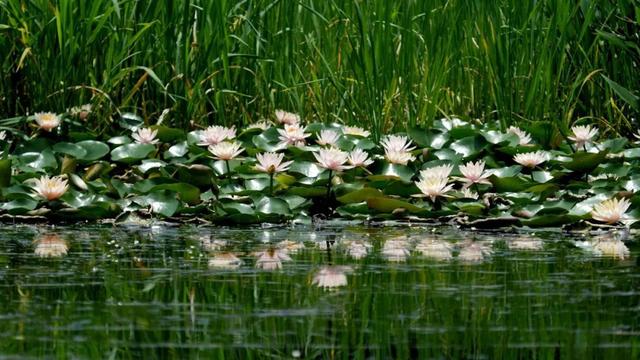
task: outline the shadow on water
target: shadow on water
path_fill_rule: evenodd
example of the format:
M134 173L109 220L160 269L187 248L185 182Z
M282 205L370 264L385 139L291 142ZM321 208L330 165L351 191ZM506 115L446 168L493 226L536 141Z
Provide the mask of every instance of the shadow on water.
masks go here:
M92 226L57 228L19 226L5 227L0 235L0 297L0 353L4 356L67 358L313 358L434 358L441 359L476 358L597 358L624 359L640 357L639 249L633 235L621 242L618 235L569 236L556 232L495 234L461 231L449 228L393 227L326 227L319 230L303 227L229 229L201 227L108 227Z

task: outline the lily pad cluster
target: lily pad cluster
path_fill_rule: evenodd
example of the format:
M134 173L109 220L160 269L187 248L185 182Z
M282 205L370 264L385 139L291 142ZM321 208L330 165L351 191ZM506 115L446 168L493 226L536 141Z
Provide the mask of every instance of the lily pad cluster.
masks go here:
M0 216L6 219L59 221L102 220L154 217L180 221L205 221L221 223L260 223L335 217L364 220L403 219L409 221L451 222L468 227L526 226L530 227L610 225L622 224L634 226L640 214L640 144L636 139L616 138L598 138L598 129L590 126L575 126L555 148L544 148L528 130L514 127L501 131L491 125L453 119L436 120L429 129L408 128L406 133L384 135L378 142L364 129L333 123L305 123L298 115L279 110L272 118L243 129L220 126L187 130L147 124L134 114L125 114L113 123L115 136L94 133L84 125L91 108L80 112L60 114L45 113L0 120L0 142L2 149L0 164Z

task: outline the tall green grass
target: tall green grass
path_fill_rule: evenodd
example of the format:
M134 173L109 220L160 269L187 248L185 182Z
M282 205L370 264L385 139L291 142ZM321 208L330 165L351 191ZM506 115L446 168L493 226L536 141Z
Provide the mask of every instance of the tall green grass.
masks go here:
M378 134L409 125L427 125L435 118L454 115L498 122L503 127L514 123L534 127L538 121L548 121L561 130L579 120L595 122L614 131L625 132L637 126L640 54L640 4L639 0L597 1L546 0L538 1L516 1L452 0L448 1L270 0L242 1L219 0L149 1L117 0L74 1L70 0L0 0L0 118L47 110L60 111L90 101L98 106L97 129L107 129L120 112L136 112L153 124L165 108L170 110L168 121L177 126L212 123L243 124L271 114L276 107L301 112L307 120L348 122L368 126Z

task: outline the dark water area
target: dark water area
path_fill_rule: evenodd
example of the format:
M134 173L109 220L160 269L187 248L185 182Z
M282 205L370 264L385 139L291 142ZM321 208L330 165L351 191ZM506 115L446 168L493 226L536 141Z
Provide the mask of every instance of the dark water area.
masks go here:
M186 358L227 359L278 358L336 359L430 358L434 359L577 358L635 359L640 357L640 283L638 234L613 233L569 235L558 232L483 233L446 227L330 225L319 227L304 226L237 228L181 226L117 227L91 225L64 227L3 226L0 235L0 358L80 358L145 359Z

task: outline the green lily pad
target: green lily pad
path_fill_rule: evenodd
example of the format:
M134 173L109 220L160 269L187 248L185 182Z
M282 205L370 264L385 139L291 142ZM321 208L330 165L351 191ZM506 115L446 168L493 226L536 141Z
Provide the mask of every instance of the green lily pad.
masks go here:
M575 172L586 173L593 171L596 168L605 160L608 153L606 150L598 153L577 152L573 155L571 161L563 164L564 167Z
M495 175L490 175L489 179L497 192L519 192L524 190L528 188L534 184L524 179L520 177L499 177Z
M87 152L83 157L78 157L78 160L87 161L94 161L100 159L108 154L110 150L109 146L103 142L91 140L86 140L74 144L82 148Z
M53 149L55 152L69 155L77 159L83 158L88 152L82 147L75 144L70 143L66 142L60 142L53 145Z
M354 191L337 198L338 201L344 204L357 203L362 202L374 197L384 197L383 193L379 189L369 188L366 187L359 190Z
M140 205L150 207L152 212L158 214L168 217L172 216L177 210L179 206L179 202L177 198L177 194L173 191L169 190L157 190L146 195L137 197L134 201Z
M288 203L284 200L277 198L263 197L256 202L256 213L271 215L271 214L278 215L287 216L291 214Z
M130 163L134 162L138 160L144 159L155 150L155 146L151 144L136 144L128 144L120 146L116 148L111 151L111 157L113 161L117 161L121 162Z
M186 203L190 205L195 205L200 203L200 192L199 188L190 184L184 183L174 183L172 184L162 184L154 186L150 191L155 192L161 190L170 190L178 194L179 198Z
M405 209L412 213L416 213L423 212L426 210L403 200L389 198L387 197L374 197L366 200L368 206L371 208L384 213L390 213L398 209Z

